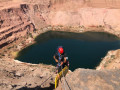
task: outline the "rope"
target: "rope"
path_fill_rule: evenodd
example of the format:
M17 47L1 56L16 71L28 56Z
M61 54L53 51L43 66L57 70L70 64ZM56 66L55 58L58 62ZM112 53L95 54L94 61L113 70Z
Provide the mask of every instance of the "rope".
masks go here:
M44 84L46 81L50 79L50 77L51 77L55 74L54 73L44 81L40 84L40 86ZM57 68L56 69L57 71Z
M54 73L52 75L44 81L40 84L40 86L44 84L46 81L50 79L50 77L52 77L52 76Z
M62 71L62 75L64 78L65 82L64 83L65 90L66 90L65 83L66 81L67 87L68 85L69 90L71 90L71 89L63 73L63 69ZM52 76L54 73L44 81L39 85L41 86L47 81L51 78L50 77L52 77ZM62 70L62 65L61 68Z
M71 90L71 89L65 77L65 80L67 84L67 85L69 88L69 90Z
M62 67L61 65L62 75L64 78ZM65 89L66 90L65 83L64 81L64 85ZM64 79L65 81L65 78Z
M65 83L66 81L67 87L68 85L69 90L71 90L71 89L64 75L63 74L63 69L62 72L62 76L63 76L65 81L64 83L64 87L65 85ZM65 89L66 90L66 86ZM61 67L62 69L62 66Z

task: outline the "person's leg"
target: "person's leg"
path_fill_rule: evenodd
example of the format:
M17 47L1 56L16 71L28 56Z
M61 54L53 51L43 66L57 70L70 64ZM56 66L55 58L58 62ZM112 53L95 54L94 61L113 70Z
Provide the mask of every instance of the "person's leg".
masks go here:
M61 66L58 66L58 76L59 80L60 78L59 74L62 70Z
M62 70L61 66L58 66L58 73L62 71Z

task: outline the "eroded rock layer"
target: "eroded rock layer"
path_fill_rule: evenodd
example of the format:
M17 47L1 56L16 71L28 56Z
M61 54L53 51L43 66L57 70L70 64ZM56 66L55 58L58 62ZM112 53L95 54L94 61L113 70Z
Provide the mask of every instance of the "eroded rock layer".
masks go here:
M27 5L23 4L24 5L20 5L19 7L14 8L4 9L0 11L0 49L5 46L8 45L13 42L21 38L22 37L23 37L31 32L33 32L35 28L33 24L30 20L30 17L25 13L29 13L28 12L29 9Z

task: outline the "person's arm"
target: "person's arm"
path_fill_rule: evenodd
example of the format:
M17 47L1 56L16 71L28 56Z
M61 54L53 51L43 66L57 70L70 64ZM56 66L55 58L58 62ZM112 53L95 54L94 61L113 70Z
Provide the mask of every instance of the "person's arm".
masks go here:
M64 59L64 61L61 61L61 67L63 64L64 62L65 64L67 60L65 56Z
M65 52L64 57L64 63L66 63L68 58Z
M64 57L64 64L65 62L68 67L69 67L69 64L68 57Z
M58 62L58 61L55 57L54 55L53 57L56 62Z
M63 63L61 60L61 65L62 67Z
M65 56L64 58L64 62L65 64L67 60Z

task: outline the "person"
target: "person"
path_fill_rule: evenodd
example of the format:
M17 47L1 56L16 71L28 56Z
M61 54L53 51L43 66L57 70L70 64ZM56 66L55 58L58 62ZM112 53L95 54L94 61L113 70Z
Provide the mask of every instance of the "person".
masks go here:
M54 60L58 63L57 66L57 72L60 73L58 72L62 71L62 69L66 66L70 67L69 66L68 57L67 57L65 52L64 51L63 47L61 46L60 45L57 49L57 53L53 56Z

